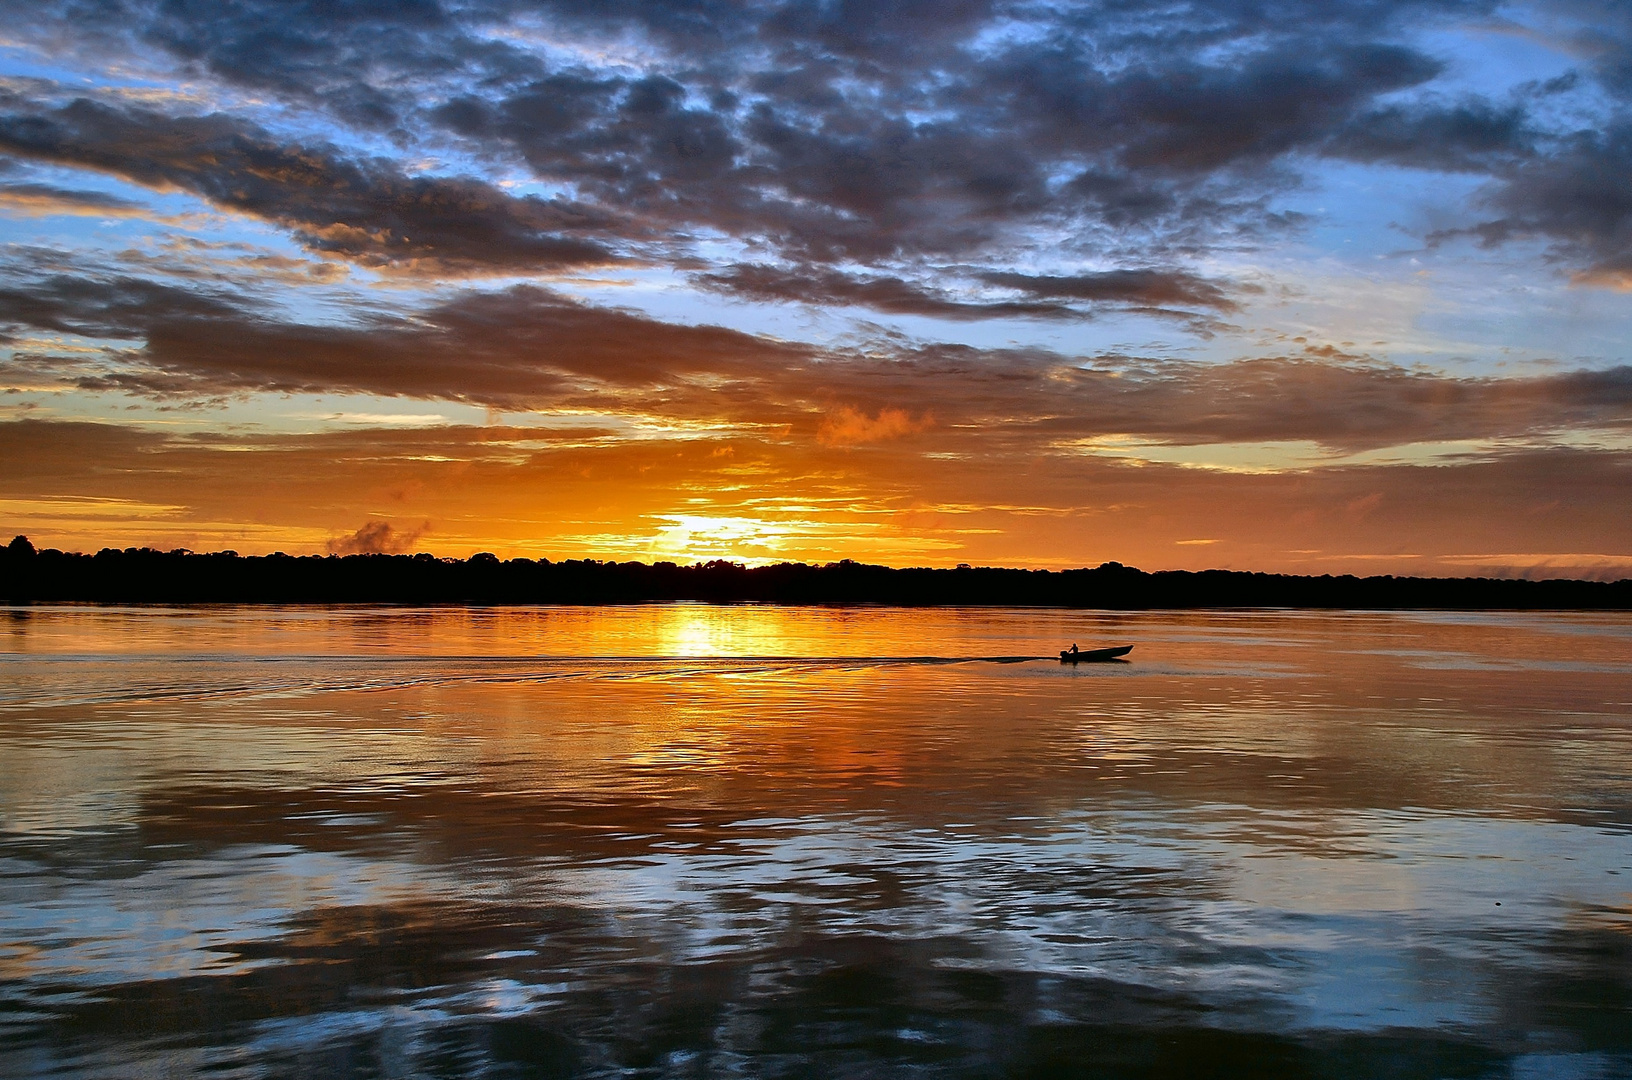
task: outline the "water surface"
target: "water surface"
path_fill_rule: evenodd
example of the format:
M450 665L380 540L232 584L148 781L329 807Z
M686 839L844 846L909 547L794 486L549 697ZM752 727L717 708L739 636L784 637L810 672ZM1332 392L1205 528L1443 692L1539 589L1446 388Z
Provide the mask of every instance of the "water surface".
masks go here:
M1329 1076L1632 1076L1632 618L1622 614L1143 613L669 606L602 609L0 608L0 1075L137 1076ZM1067 667L1041 658L1070 643L1136 645L1130 663Z

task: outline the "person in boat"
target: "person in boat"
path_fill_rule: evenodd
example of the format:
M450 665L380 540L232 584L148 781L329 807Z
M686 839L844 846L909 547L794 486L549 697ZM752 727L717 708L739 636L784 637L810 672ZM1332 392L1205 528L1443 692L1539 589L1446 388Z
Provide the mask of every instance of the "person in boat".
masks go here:
M1073 655L1079 654L1079 649L1077 644L1073 642L1069 651Z

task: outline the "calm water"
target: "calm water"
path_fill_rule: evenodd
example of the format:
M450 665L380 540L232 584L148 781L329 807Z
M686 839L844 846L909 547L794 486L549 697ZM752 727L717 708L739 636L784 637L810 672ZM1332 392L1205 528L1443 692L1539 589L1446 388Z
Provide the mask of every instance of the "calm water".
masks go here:
M597 1076L1632 1077L1632 617L1621 615L1154 613L665 606L616 609L0 609L0 1076L424 1077ZM1134 643L1132 663L1074 668L1032 658L1071 643Z

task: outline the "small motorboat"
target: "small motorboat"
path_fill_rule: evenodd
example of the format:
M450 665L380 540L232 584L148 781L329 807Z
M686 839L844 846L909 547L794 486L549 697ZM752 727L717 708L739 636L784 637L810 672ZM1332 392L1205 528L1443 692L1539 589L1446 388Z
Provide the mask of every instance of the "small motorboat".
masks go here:
M1115 660L1124 656L1132 651L1133 645L1122 646L1079 651L1075 649L1062 650L1059 655L1062 663L1103 662Z

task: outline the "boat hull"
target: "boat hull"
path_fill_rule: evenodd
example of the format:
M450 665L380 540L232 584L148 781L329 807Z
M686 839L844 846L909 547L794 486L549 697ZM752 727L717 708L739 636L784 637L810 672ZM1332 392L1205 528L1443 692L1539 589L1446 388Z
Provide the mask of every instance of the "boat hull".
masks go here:
M1060 659L1062 663L1103 662L1119 659L1132 651L1133 645L1123 646L1073 652L1069 650L1061 650Z

